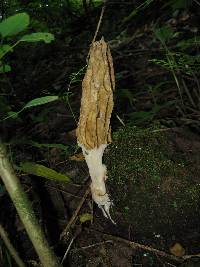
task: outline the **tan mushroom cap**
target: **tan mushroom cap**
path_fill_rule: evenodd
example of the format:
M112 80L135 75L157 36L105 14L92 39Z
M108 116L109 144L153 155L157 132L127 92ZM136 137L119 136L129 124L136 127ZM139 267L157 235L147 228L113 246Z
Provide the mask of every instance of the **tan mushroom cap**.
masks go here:
M83 145L85 149L90 150L94 148L98 148L102 144L107 144L111 142L111 132L110 121L111 115L113 108L113 93L115 86L114 72L113 65L112 57L108 46L102 37L101 41L94 42L91 46L89 54L90 58L89 59L88 67L84 78L82 84L82 96L81 103L80 116L77 131L76 129L77 140L79 144Z

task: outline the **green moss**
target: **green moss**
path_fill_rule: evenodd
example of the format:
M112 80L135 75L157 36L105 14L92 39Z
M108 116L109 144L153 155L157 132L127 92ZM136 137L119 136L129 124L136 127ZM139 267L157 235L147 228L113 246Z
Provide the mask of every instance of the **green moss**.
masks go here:
M115 204L115 208L119 211L131 226L132 224L136 232L143 233L161 232L164 234L168 232L177 232L187 228L189 223L187 219L194 214L199 214L199 200L200 186L198 186L192 181L190 171L186 168L187 164L178 157L174 159L174 153L169 143L167 134L155 128L146 129L142 129L135 127L124 127L113 134L113 142L108 151L105 160L108 170L109 177L108 181L110 192Z

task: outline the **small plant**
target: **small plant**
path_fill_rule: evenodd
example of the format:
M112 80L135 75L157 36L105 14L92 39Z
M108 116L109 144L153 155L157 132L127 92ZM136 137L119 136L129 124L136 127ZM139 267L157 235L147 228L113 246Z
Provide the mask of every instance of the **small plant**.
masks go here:
M15 206L22 222L43 266L54 267L62 266L50 248L47 242L43 232L39 224L32 208L31 203L23 189L19 180L15 174L12 166L9 161L5 147L0 138L0 175L5 187ZM24 13L20 13L3 20L0 24L0 35L1 39L0 52L0 74L11 71L11 66L7 63L5 63L7 53L13 52L13 49L19 44L23 42L33 42L44 41L45 43L49 43L55 38L51 33L41 32L33 33L19 36L19 33L24 32L27 28L30 22L29 14ZM21 169L33 174L47 177L51 179L57 178L58 179L68 181L68 177L58 173L44 166L33 163L24 163L21 167ZM9 112L8 116L4 117L1 121L11 118L17 118L19 113L26 109L45 104L53 101L58 100L58 96L46 96L38 98L29 101L19 112ZM21 262L19 266L24 266Z
M18 13L18 14L11 16L4 20L0 24L0 37L1 41L0 48L0 74L11 71L11 65L7 62L6 58L7 54L13 52L15 47L20 44L24 42L29 42L33 43L42 41L46 43L51 43L54 39L54 35L50 33L46 32L37 32L23 35L23 33L27 30L30 23L30 16L26 13ZM0 100L2 103L6 103L3 108L8 112L6 117L0 119L5 120L9 118L17 118L20 112L26 109L51 102L57 100L59 96L44 96L46 97L37 98L30 101L18 112L14 112L10 111L9 103L5 100L3 96Z
M199 112L199 83L197 78L200 72L200 59L199 54L195 53L195 49L199 47L199 36L180 41L173 48L170 48L170 41L177 37L181 33L175 32L169 26L165 26L155 30L154 33L156 37L161 43L165 51L165 58L158 59L154 59L150 60L152 62L170 71L172 75L178 90L179 97L177 99L177 107L179 111L179 115L181 113L184 121L188 124L194 123L196 121L191 119L191 115L195 118ZM196 83L196 87L188 88L185 77L189 77L191 79Z
M16 112L8 112L8 116L2 119L3 120L1 121L6 120L10 118L17 118L20 113L26 109L27 109L38 106L46 104L53 101L58 100L58 96L46 96L44 97L36 98L28 102L20 111Z
M181 41L176 44L175 48L181 50L179 51L173 51L169 48L168 43L170 40L176 37L178 33L174 33L172 29L168 26L164 26L155 30L154 33L156 37L162 44L166 52L166 59L154 59L150 61L153 62L172 71L174 74L178 72L192 76L194 73L198 74L200 70L200 66L199 64L200 60L200 56L198 55L191 55L184 52L186 49L198 47L200 43L200 36L195 36L195 37L184 40ZM175 80L177 79L176 77Z
M0 35L1 39L0 50L0 73L8 72L11 71L11 66L8 64L4 63L4 59L6 55L7 54L14 51L12 50L18 45L23 42L35 42L44 41L45 43L49 43L54 40L54 35L50 33L44 32L39 32L23 35L19 35L20 33L26 31L30 23L30 18L28 14L26 13L19 13L17 14L12 16L4 20L0 23ZM10 38L14 40L13 43L11 40L9 43L5 40L9 38L10 41ZM17 40L15 40L16 35L17 36Z
M187 9L192 3L192 1L190 0L171 0L167 3L172 7L173 10L182 9Z

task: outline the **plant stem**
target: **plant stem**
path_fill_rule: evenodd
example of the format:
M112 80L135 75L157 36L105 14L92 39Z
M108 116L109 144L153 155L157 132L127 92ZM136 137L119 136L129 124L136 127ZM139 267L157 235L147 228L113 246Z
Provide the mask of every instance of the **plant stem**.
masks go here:
M20 218L35 249L43 266L46 267L61 267L57 258L53 252L50 248L47 242L43 232L34 213L31 203L28 198L22 187L18 178L15 174L13 169L7 157L6 152L5 146L0 142L0 175L11 198L16 208Z
M1 224L0 225L0 236L1 238L4 242L6 247L9 251L11 255L19 267L24 267L26 266L18 254L18 253L14 247L9 239L7 232L5 230Z

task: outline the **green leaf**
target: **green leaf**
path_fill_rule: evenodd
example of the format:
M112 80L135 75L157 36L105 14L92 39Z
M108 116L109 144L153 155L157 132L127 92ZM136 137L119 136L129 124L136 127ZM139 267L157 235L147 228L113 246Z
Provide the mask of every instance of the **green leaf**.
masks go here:
M10 65L7 64L1 65L1 61L0 64L0 73L3 73L11 71L11 69Z
M89 213L83 213L85 214L81 214L79 218L80 222L83 223L87 221L91 221L92 219L92 215Z
M0 23L0 33L3 38L9 36L15 35L20 32L26 29L29 24L30 21L29 16L27 13L18 13L18 14L11 16L4 20Z
M36 32L38 33L34 33L22 36L19 41L28 42L35 42L44 41L45 43L49 43L55 39L53 34L45 32Z
M25 105L23 109L29 108L41 105L46 104L50 102L52 102L56 100L58 100L58 96L46 96L44 97L36 98L30 101Z
M172 7L174 10L177 9L184 9L188 8L191 4L192 1L190 0L178 0L174 1L175 0L171 1Z
M6 54L9 52L12 52L13 50L11 46L7 44L0 46L0 59Z
M155 35L157 38L158 39L163 43L165 43L170 40L173 36L173 31L171 27L168 26L164 26L155 30Z
M7 113L10 118L14 118L14 119L18 117L18 112L9 111L8 113Z
M28 102L20 111L16 112L12 112L11 115L7 116L3 119L3 121L13 117L13 118L17 117L17 115L21 113L25 109L37 106L46 104L50 102L52 102L59 99L59 97L57 96L44 96L46 97L36 98ZM1 67L0 69L1 71Z
M22 171L26 173L42 177L57 181L68 182L70 181L70 178L67 176L54 170L43 165L38 164L33 162L24 162L19 165L21 166L15 166L15 169L18 170Z
M197 46L197 48L200 44L200 36L195 36L195 37L185 40L183 40L179 42L178 42L176 46L179 48L184 50L185 49L189 48L193 46Z

